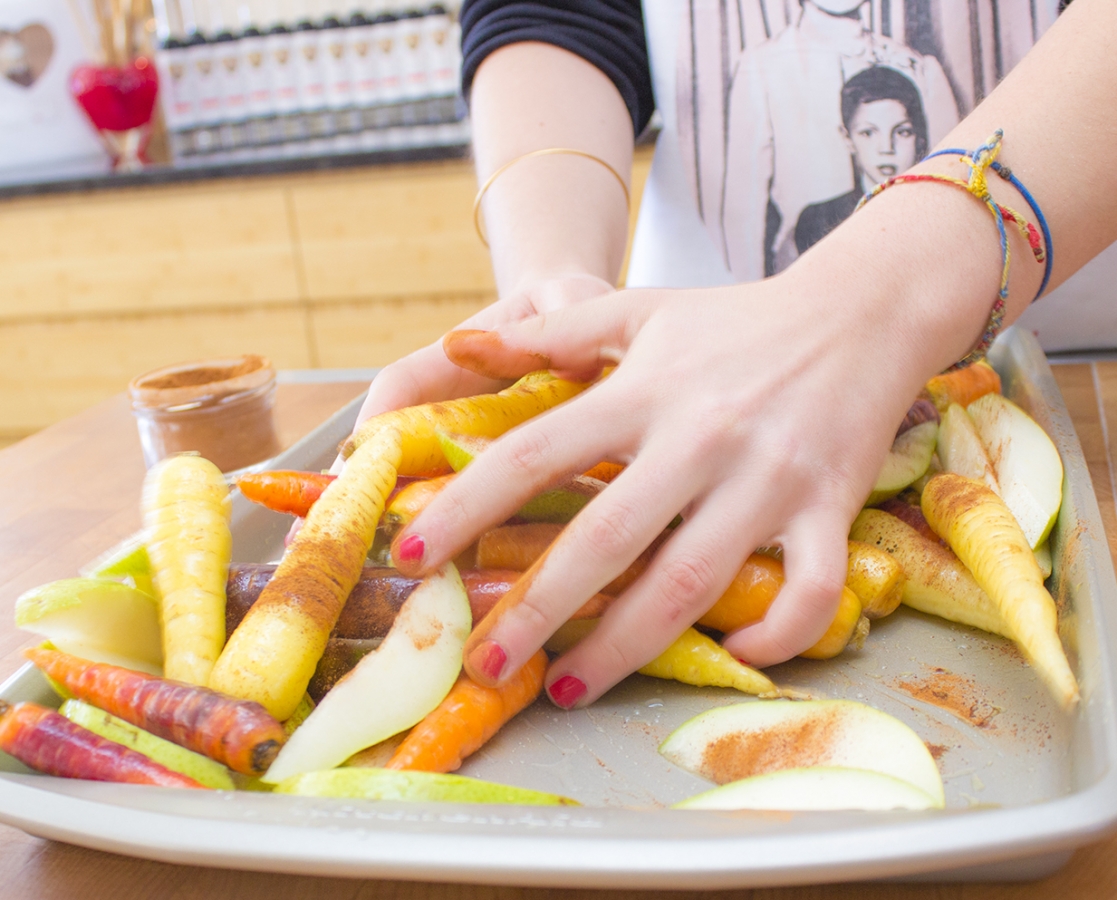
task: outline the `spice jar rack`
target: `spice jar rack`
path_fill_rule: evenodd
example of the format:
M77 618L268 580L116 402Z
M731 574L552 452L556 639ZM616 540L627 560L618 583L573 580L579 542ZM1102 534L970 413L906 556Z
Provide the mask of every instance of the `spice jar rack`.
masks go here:
M456 4L441 4L419 7L367 2L354 11L319 0L280 0L232 3L223 0L154 0L162 109L176 166L467 144L469 137L465 108L458 95L461 64Z

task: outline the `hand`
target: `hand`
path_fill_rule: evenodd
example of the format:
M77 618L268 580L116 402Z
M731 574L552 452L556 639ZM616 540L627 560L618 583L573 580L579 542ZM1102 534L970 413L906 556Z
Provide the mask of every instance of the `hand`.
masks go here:
M618 575L681 513L684 520L659 551L648 571L611 607L593 634L554 663L548 676L549 694L561 707L586 704L664 650L721 595L750 552L760 545L782 546L788 581L764 621L726 637L725 647L751 665L764 666L790 658L819 639L834 615L845 576L848 526L868 494L900 420L925 378L941 367L932 333L912 329L912 309L870 297L855 272L799 266L765 282L711 290L621 292L496 329L504 349L489 361L546 358L552 368L578 372L616 363L616 371L586 393L502 437L463 473L396 539L419 535L422 558L397 561L407 575L428 572L466 547L479 532L506 519L531 495L606 458L629 467L566 528L558 542L499 608L476 628L466 648L466 669L481 683L497 683L515 671L584 601ZM456 336L447 343L453 358L465 359L481 350Z
M447 360L440 341L414 352L383 369L373 381L356 420L357 425L379 413L418 404L490 392L501 389L507 384L463 369ZM561 309L573 304L614 290L614 286L594 275L578 273L537 281L492 304L460 324L459 329L490 329Z

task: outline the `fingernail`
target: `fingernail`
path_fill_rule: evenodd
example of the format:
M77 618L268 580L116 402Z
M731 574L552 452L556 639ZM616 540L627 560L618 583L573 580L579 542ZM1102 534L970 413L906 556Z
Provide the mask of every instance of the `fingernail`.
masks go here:
M476 646L470 654L469 659L471 667L494 682L498 680L507 660L507 653L496 641L486 640Z
M425 543L422 537L417 534L411 534L401 540L396 548L396 556L399 561L404 562L418 562L423 558L425 551Z
M552 701L562 709L571 709L587 692L587 687L581 680L571 675L563 675L549 686L548 693Z

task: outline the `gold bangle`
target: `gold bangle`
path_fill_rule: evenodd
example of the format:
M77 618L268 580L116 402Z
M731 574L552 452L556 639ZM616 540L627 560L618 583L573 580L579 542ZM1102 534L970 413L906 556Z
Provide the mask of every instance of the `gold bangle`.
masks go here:
M482 243L488 248L489 244L480 224L480 209L484 195L498 177L518 162L533 157L564 154L586 158L597 163L605 168L616 178L624 193L626 209L630 209L630 196L629 189L620 173L604 160L588 152L572 148L554 147L535 150L514 158L498 167L486 180L477 192L473 205L473 220L476 231Z

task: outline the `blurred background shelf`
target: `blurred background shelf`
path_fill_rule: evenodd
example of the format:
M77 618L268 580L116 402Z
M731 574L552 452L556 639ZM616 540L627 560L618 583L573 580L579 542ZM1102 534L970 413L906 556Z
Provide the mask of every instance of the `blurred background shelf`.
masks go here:
M160 365L207 356L251 352L269 355L278 369L380 367L427 343L496 297L489 257L473 230L471 208L477 185L470 161L461 158L371 165L365 161L327 170L193 178L187 181L78 190L0 198L0 446L6 445L125 389L129 378ZM651 159L650 146L637 151L633 188L633 223Z

